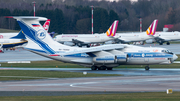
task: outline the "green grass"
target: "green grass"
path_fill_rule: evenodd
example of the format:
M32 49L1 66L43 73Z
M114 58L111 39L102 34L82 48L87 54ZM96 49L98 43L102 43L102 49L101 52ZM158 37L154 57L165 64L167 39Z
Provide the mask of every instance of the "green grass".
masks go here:
M44 71L28 70L0 70L0 81L11 80L22 80L35 79L50 78L69 78L84 77L96 77L111 76L122 76L118 74L101 74L87 73L87 75L82 74L84 73L70 72L54 71ZM16 77L10 77L12 76L18 76ZM3 76L5 77L2 77Z
M49 61L33 61L30 63L1 63L1 67L20 67L35 68L83 68L83 66L81 66L74 64L69 63L65 63L58 61L53 60Z
M150 92L146 93L128 93L112 94L107 94L85 95L66 96L25 96L5 97L0 97L1 101L180 101L180 92L173 92L173 94L166 94L166 92Z

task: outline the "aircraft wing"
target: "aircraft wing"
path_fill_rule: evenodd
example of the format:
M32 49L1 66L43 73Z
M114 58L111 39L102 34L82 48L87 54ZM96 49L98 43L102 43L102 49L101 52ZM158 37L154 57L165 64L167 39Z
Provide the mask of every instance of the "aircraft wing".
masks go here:
M116 38L115 41L115 42L119 42L124 43L131 42L131 40L124 39L120 38Z
M171 41L171 39L164 37L156 37L154 38L156 41L160 40L167 41Z
M91 43L84 40L74 39L73 40L72 38L72 42L75 43Z
M64 53L60 53L60 55L69 55L81 53L92 53L101 51L105 51L112 50L116 49L116 50L125 48L125 45L119 44L109 44L111 45L106 45L94 47L87 48L83 49L83 47L80 51L80 49L68 52Z

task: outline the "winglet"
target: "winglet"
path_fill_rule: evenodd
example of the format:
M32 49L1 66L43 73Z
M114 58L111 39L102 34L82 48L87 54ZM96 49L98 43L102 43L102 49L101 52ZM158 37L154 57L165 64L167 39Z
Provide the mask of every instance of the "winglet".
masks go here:
M108 37L114 37L115 36L118 24L119 21L117 20L116 19L107 31L106 34Z
M49 19L44 23L43 27L48 33L50 23L50 19Z
M151 25L150 25L146 31L146 34L149 35L155 35L156 30L158 22L158 20L154 20Z

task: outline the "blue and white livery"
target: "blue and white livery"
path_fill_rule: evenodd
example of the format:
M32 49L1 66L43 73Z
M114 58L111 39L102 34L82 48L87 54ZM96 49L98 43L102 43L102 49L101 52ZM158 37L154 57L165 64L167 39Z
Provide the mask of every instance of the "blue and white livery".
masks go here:
M102 70L112 70L112 68L121 65L148 65L145 70L149 70L149 65L155 64L170 64L174 62L178 57L173 53L168 50L169 49L154 47L142 47L130 45L122 44L113 44L94 47L87 48L73 47L64 45L57 42L53 40L40 24L39 21L46 20L48 20L46 18L42 17L23 17L19 16L21 17L12 17L16 19L17 19L18 22L26 37L28 41L28 43L25 48L33 52L46 57L56 60L64 62L73 63L85 66L91 67L92 70L97 70L95 69ZM33 27L32 24L36 24L41 26L38 27Z

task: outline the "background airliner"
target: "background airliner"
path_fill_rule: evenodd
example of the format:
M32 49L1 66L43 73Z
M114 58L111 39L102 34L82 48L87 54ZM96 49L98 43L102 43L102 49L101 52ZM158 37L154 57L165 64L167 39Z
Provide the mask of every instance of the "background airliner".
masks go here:
M116 33L119 38L115 39L115 43L125 43L134 42L145 41L145 40L154 38L154 37L156 30L158 22L158 20L154 20L151 25L150 25L146 31L147 32L132 33Z
M122 44L113 44L94 47L87 48L73 47L64 45L57 42L53 40L40 24L39 21L46 20L48 20L46 18L42 17L24 17L20 16L22 17L12 17L16 19L17 19L18 22L26 37L29 43L25 46L25 50L26 49L37 54L59 61L73 63L85 66L89 66L93 70L97 70L95 69L102 70L112 70L113 67L116 67L120 65L147 65L145 70L149 70L149 65L156 64L170 64L174 62L178 57L167 49L163 48L151 47L142 47L130 45ZM35 24L39 26L40 27L34 27L33 25Z
M0 50L4 49L5 48L10 48L18 46L23 45L28 42L26 39L26 37L24 35L22 30L18 33L0 33ZM44 23L43 28L47 31L48 31L50 22L50 19L49 19Z
M176 31L174 32L156 32L155 38L150 40L147 40L146 43L152 43L156 42L160 44L161 45L163 45L163 43L167 42L167 45L170 45L170 41L175 41L180 40L180 32Z
M66 34L58 35L53 39L61 43L69 42L74 43L78 45L80 47L84 45L87 45L85 46L90 47L90 44L96 43L100 43L115 39L116 37L117 39L116 34L116 32L118 24L118 21L114 21L113 23L107 31L106 33L100 34Z

